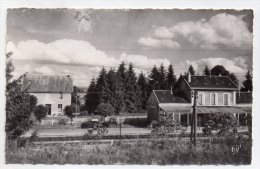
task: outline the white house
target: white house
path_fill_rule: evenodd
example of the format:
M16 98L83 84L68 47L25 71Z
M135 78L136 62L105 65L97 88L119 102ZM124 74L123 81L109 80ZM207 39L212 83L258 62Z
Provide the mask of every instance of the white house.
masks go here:
M62 113L65 106L70 105L71 105L71 94L73 90L73 81L70 75L60 75L32 74L26 74L23 79L22 88L22 90L26 90L32 95L36 96L37 98L37 104L40 105L44 105L49 108L48 109L48 115L51 115L58 114Z

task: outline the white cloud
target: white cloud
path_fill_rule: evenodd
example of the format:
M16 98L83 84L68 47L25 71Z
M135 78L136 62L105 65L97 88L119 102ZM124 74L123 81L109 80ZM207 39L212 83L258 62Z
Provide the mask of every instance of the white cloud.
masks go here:
M164 38L168 39L173 38L174 34L166 27L158 27L154 32L155 37L160 38Z
M234 73L240 74L244 74L247 70L246 60L244 58L240 57L234 59L220 58L207 58L194 61L191 61L187 60L186 63L188 65L192 65L197 72L202 73L205 66L206 64L210 69L217 65L221 65L225 67L229 72Z
M154 36L158 38L167 38L172 40L177 41L181 39L185 39L193 45L202 49L216 49L222 46L234 48L245 48L247 49L252 47L252 40L253 36L251 32L247 29L247 23L243 20L243 16L237 16L224 13L221 13L211 17L207 22L204 18L197 21L192 21L180 22L168 28L166 27L158 27L154 32Z
M61 40L58 40L47 44L40 42L36 40L20 41L16 46L13 42L8 42L7 47L7 51L13 51L13 58L19 60L25 60L37 62L43 62L63 64L79 65L100 66L108 66L106 67L114 66L118 64L118 60L112 57L108 57L104 52L97 49L91 44L86 41L65 39Z
M41 66L43 67L35 68L34 71L35 73L46 74L53 74L54 73L53 70L46 66Z
M139 44L147 47L158 48L162 47L165 48L179 48L180 46L178 42L175 42L169 39L156 39L149 37L142 37L140 38L139 38L138 42Z
M170 63L171 62L167 59L150 59L146 56L140 55L127 55L126 53L122 53L119 59L121 62L123 61L127 64L131 63L135 66L134 67L141 69L151 69L154 65L159 66L162 64L164 64L164 66L168 66Z

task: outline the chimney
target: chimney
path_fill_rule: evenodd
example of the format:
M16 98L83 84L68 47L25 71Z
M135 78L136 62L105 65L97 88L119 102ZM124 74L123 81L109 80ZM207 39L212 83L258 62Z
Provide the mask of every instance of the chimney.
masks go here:
M188 80L189 84L191 81L191 75L189 71L188 73Z

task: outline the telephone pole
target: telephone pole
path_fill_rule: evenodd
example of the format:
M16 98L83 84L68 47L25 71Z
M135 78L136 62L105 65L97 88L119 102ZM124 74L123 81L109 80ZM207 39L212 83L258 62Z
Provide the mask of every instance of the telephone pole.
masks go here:
M195 89L192 93L193 99L193 109L191 125L191 130L190 141L193 142L194 146L196 146L197 142L197 114L196 110L197 102L197 92Z

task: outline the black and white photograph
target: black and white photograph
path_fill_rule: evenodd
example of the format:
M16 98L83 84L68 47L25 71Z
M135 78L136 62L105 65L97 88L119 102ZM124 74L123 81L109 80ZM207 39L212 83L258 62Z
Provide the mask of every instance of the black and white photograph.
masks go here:
M114 165L251 165L253 138L252 134L254 113L253 108L254 75L253 66L254 10L249 8L241 9L180 9L176 8L166 9L103 8L97 9L89 7L81 8L40 8L21 7L6 9L5 60L5 115L5 148L4 156L6 164L61 164Z

